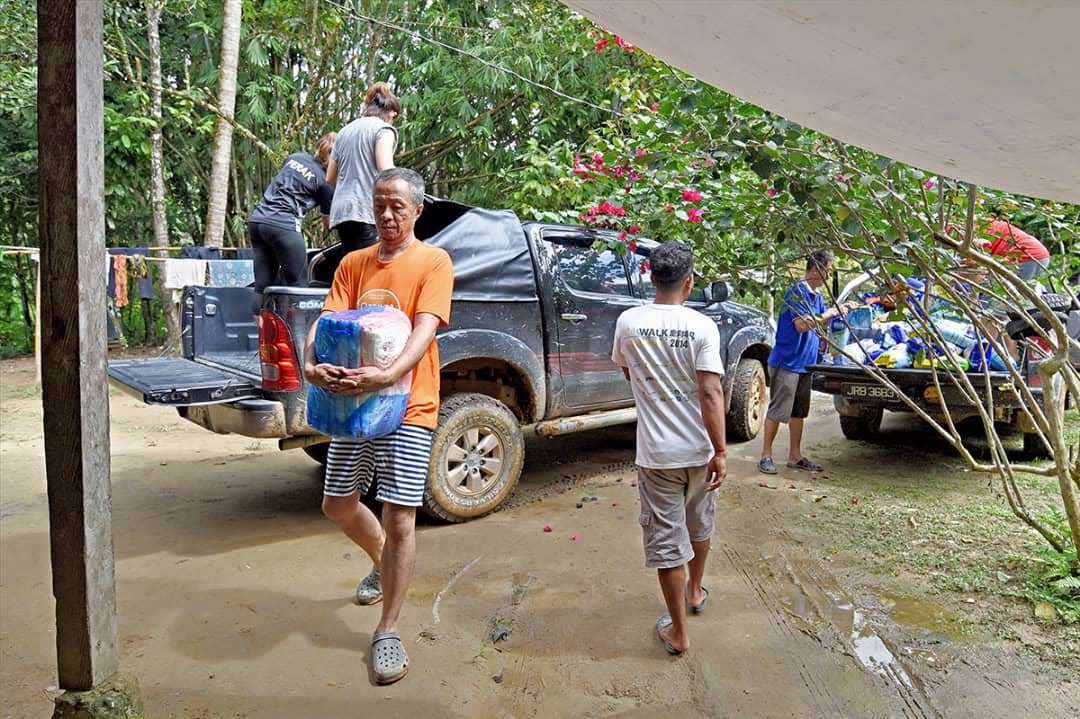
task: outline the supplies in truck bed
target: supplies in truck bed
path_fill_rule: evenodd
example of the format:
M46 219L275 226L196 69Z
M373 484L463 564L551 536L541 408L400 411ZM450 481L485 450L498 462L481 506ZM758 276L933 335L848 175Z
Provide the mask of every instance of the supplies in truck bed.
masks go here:
M932 312L928 320L892 320L874 296L869 296L869 303L851 309L845 318L836 318L830 323L829 336L833 363L839 365L871 364L884 368L938 368L945 371L983 372L986 367L993 371L1007 371L1010 360L999 355L985 338L981 338L972 324L948 317L940 309Z

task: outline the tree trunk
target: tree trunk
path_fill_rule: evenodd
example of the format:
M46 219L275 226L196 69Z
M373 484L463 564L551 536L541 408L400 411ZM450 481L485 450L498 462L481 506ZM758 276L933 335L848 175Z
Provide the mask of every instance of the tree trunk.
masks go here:
M163 160L161 69L161 55L159 25L162 8L161 0L151 0L147 3L148 37L150 68L150 92L151 100L150 115L154 123L151 135L151 194L153 243L156 247L165 248L169 247L168 220L166 211ZM172 291L165 287L165 272L159 272L158 291L166 324L166 346L172 348L178 343L179 337L178 315L172 301ZM152 321L145 328L147 344L153 333ZM159 252L159 256L167 256L166 252Z
M231 121L234 117L236 93L242 6L242 0L224 0L224 7L217 95L217 107L224 116L217 119L214 137L204 245L210 247L222 247L229 190L229 173L233 128Z

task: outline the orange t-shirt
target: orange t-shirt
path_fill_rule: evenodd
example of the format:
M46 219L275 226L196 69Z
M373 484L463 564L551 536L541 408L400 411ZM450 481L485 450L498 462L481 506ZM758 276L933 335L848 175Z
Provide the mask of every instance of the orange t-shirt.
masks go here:
M453 285L453 270L450 256L442 249L427 245L420 241L415 241L403 254L388 263L378 258L379 244L347 254L338 267L329 293L323 307L324 311L341 311L371 304L398 305L414 324L417 313L429 313L439 318L440 326L448 326ZM413 383L403 423L433 430L437 427L440 387L440 365L437 344L434 340L413 371Z

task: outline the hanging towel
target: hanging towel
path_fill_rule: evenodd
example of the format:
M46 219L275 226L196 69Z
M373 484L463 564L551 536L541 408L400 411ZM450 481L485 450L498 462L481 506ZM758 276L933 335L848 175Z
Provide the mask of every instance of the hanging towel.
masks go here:
M128 257L121 255L117 255L113 257L113 262L115 270L115 306L120 309L128 305L129 301L128 296L128 280L127 265Z
M191 285L204 285L206 280L207 261L191 259L169 259L164 262L165 284L167 288L179 290Z
M249 260L211 260L209 264L209 285L213 287L248 287L254 283L253 262Z

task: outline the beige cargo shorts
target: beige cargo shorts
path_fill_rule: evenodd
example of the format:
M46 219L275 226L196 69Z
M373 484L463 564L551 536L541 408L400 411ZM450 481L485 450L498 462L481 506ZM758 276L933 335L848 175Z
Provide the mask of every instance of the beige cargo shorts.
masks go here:
M706 490L707 465L689 468L657 469L638 467L638 486L641 503L640 523L642 527L646 564L648 568L665 569L679 567L695 557L691 543L710 539L714 529L715 519L715 493Z

